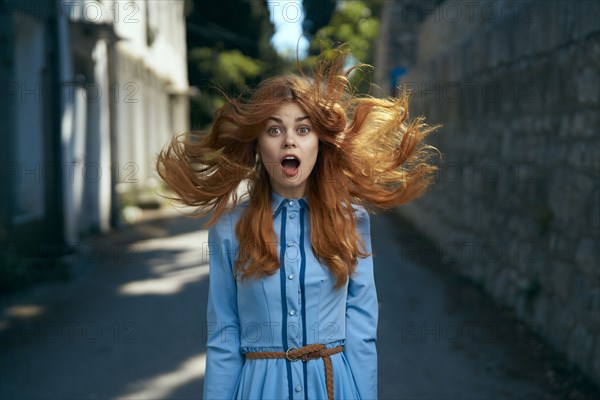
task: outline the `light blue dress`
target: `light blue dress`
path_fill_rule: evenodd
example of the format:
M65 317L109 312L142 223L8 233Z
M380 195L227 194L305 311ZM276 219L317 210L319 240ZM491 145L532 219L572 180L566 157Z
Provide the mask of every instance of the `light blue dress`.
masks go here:
M225 213L209 230L210 276L206 331L207 335L207 357L203 399L327 399L324 365L322 358L306 362L283 359L245 359L242 353L254 351L284 351L314 343L323 343L329 348L344 344L344 351L331 356L333 370L335 399L377 399L377 366L376 337L378 317L378 305L373 273L373 257L360 258L355 273L338 292L333 287L335 280L333 275L317 261L311 248L310 237L309 206L306 199L286 199L273 191L271 197L274 227L277 235L280 264L280 272L260 279L234 279L233 270L239 245L235 235L235 227L248 202L243 202L229 213ZM370 226L369 216L363 207L354 205L358 229L367 247L367 251L371 253Z

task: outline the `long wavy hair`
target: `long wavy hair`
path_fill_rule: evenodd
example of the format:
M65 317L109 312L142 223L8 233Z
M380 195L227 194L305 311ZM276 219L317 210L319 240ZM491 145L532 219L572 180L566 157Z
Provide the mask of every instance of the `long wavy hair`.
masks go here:
M344 69L347 53L341 52L329 62L322 58L313 76L289 74L268 79L262 82L250 97L227 98L225 103L216 113L209 133L191 133L175 136L167 147L158 155L157 172L175 194L172 198L182 204L199 208L198 218L213 213L205 226L210 226L238 203L238 186L245 181L248 185L249 202L235 229L240 246L234 272L240 272L242 278L259 277L275 273L280 267L276 247L271 245L277 241L272 219L270 182L267 170L256 153L257 139L264 129L267 120L284 102L297 102L310 118L319 140L317 161L308 179L305 194L308 198L312 250L321 264L328 267L336 279L335 289L342 287L355 270L358 259L369 255L356 227L357 223L352 204L361 204L370 212L404 204L422 195L433 180L436 167L428 162L436 149L423 143L423 139L436 128L425 124L422 116L409 121L407 92L395 98L358 97L352 92L349 76L353 68Z

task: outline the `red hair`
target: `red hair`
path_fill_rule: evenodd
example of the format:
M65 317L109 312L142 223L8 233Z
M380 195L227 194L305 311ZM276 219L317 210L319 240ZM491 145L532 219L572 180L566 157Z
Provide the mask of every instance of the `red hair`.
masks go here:
M420 196L432 182L436 167L427 162L435 148L423 144L423 139L435 129L426 125L421 118L408 120L408 95L386 99L357 97L350 93L348 79L351 69L344 71L345 53L340 53L331 62L321 61L313 78L290 74L264 80L249 99L229 99L216 113L209 135L188 134L174 137L169 145L158 155L157 172L176 194L175 201L200 208L199 218L213 212L207 226L214 224L224 212L233 208L238 201L237 188L246 179L248 183L249 203L235 228L240 247L234 273L239 270L243 277L259 277L276 272L280 267L276 248L268 244L277 242L271 212L271 189L268 173L256 154L256 141L264 128L267 118L285 102L297 102L309 116L320 142L316 164L307 180L306 193L309 205L312 250L319 261L330 268L337 281L336 288L342 287L355 270L358 258L368 256L363 242L356 228L356 218L351 204L360 204L369 210L386 209L406 203Z

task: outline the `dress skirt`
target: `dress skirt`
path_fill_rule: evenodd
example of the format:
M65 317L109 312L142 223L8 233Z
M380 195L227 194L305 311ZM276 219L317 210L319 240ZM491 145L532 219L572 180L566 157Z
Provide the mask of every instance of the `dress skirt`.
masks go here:
M288 399L289 394L286 363L296 364L299 368L292 369L300 372L296 379L302 382L302 361L291 362L285 359L254 359L245 361L239 380L235 389L235 399L242 400L258 400L262 399L273 400ZM360 399L350 366L343 352L331 356L335 399ZM327 399L327 393L323 358L306 362L307 385L297 385L292 389L296 395L306 390L305 397L312 400Z

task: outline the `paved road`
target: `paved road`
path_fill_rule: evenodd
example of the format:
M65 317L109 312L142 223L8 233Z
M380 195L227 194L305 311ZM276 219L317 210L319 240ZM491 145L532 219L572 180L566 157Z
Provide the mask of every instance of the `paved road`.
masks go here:
M202 325L205 319L208 268L205 247L207 232L199 229L199 221L168 215L164 218L148 220L129 229L82 243L76 277L68 282L44 284L0 300L0 399L201 399L204 358ZM379 331L380 399L588 399L600 393L577 374L561 367L562 361L511 319L510 313L494 307L478 290L449 273L416 237L409 227L394 215L372 217L372 235L378 291L381 309Z

